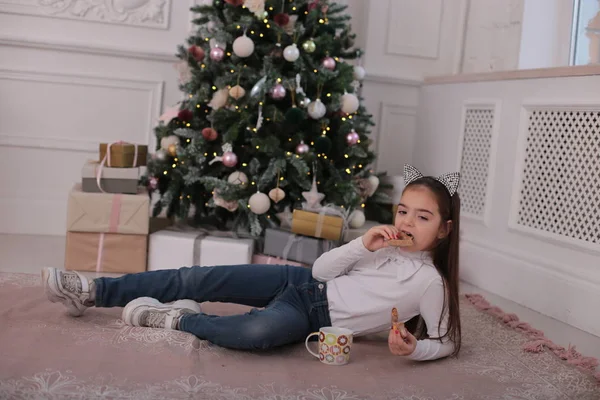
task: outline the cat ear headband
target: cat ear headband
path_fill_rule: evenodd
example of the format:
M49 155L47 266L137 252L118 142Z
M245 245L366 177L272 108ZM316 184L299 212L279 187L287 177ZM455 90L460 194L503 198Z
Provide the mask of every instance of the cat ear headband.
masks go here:
M459 172L450 173L444 174L436 178L434 178L445 186L449 193L452 197L456 192L459 186L460 174ZM405 186L418 179L423 177L420 171L411 165L405 164L404 167L404 176Z

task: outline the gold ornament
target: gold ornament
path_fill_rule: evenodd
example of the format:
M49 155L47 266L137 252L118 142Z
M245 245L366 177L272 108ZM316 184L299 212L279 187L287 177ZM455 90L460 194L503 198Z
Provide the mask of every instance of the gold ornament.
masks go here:
M229 90L229 95L233 98L237 100L245 95L245 90L240 85L236 85Z
M168 146L168 153L173 157L175 157L177 154L177 145L173 144L172 144Z
M273 188L275 189L270 190L269 194L269 198L275 202L276 203L277 203L285 198L285 193L282 189L278 188Z

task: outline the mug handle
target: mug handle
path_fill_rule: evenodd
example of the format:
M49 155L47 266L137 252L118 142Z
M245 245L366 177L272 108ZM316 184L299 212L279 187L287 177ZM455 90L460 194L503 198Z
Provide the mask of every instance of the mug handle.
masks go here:
M319 335L319 332L313 332L307 336L305 341L305 345L309 353L311 353L314 357L319 358L319 354L317 353L315 353L309 348L308 341L311 337L315 335Z

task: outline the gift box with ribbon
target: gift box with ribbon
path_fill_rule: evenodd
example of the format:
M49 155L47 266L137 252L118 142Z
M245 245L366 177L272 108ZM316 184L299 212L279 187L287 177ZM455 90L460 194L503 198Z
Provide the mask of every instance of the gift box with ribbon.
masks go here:
M96 193L101 192L110 193L137 194L138 188L140 168L138 167L132 168L102 167L100 162L95 161L87 161L82 168L82 180L81 184L83 192Z
M263 253L267 255L279 257L288 260L296 261L304 264L311 265L324 253L336 247L338 242L329 240L319 239L312 237L297 235L292 232L277 229L267 228L265 232L265 243Z
M135 195L125 194L93 193L83 192L80 184L76 184L69 193L67 216L67 231L74 232L113 233L147 235L149 231L149 199L147 193L141 192Z
M122 141L116 141L118 142L106 143L100 143L99 148L99 159L103 166L105 165L109 167L120 167L124 168L129 167L134 167L145 166L147 161L147 156L148 146L144 145L134 144Z
M293 211L291 229L293 233L331 240L340 240L344 226L344 220L342 217L335 215L327 215L327 211L324 207L324 212L313 212L297 209Z
M205 230L175 226L149 234L148 265L148 270L177 269L182 267L251 264L256 242L252 239L236 237L232 232L213 232L222 236L212 236Z
M65 265L65 270L88 271L111 273L138 273L146 270L147 247L147 235L143 235L81 232L67 232L66 238Z

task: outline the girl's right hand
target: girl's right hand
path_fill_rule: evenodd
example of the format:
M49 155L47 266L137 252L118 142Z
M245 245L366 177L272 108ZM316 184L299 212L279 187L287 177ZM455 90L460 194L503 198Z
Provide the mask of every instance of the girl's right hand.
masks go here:
M363 244L368 250L372 252L388 246L387 240L398 239L399 232L397 228L393 226L389 225L382 225L380 226L376 226L370 229L364 234L362 238Z

